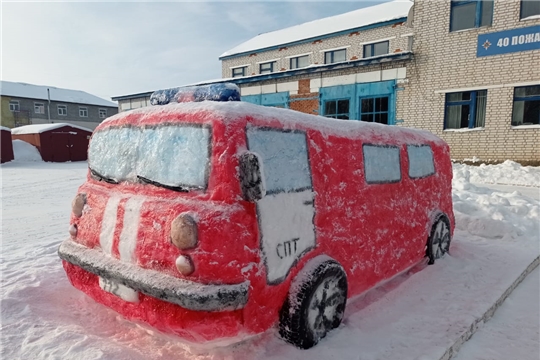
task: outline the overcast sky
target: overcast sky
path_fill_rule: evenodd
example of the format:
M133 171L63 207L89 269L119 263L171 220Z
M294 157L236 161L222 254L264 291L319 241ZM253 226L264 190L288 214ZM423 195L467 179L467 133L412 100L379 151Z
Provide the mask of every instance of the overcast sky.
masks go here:
M146 2L128 2L124 1L104 2L51 2L1 1L1 80L12 81L82 90L109 100L113 96L132 94L179 86L196 82L221 78L221 64L218 58L222 53L259 34L376 4L385 0L305 2L252 1Z

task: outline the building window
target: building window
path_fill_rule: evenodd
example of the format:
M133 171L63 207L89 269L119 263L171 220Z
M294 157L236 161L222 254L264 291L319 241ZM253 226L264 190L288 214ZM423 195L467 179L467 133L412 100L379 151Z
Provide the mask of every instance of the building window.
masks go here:
M343 49L339 50L329 51L325 52L325 64L330 64L338 62L346 61L346 49Z
M487 90L481 90L475 91L453 93L446 94L445 130L446 129L477 128L484 127L485 121Z
M361 121L381 123L382 124L388 124L389 102L389 97L388 96L384 97L366 98L360 100L360 117Z
M523 19L528 18L526 17L536 16L540 15L540 1L536 0L521 0L521 11L520 18Z
M88 108L86 107L79 107L79 117L88 117Z
M99 111L99 118L103 119L107 117L107 109L104 109L100 108Z
M19 112L20 110L20 104L18 100L10 100L9 103L9 110L13 112Z
M385 42L381 42L369 44L363 46L363 57L365 58L382 55L390 53L389 52L389 41L383 41Z
M540 125L540 85L536 85L536 86L520 87L514 89L514 98L513 107L512 124L513 126L526 125Z
M275 61L273 62L263 63L259 65L259 70L260 74L271 73L275 71L275 67L276 63Z
M232 71L232 77L242 77L246 75L246 67L239 67L237 68L233 68Z
M291 58L290 61L290 69L296 69L306 67L310 65L309 59L309 55L304 55L306 56L302 56Z
M34 105L34 112L37 114L44 114L44 103L35 102Z
M450 31L455 31L480 27L483 26L488 26L492 24L493 8L493 0L451 0Z
M335 100L325 101L324 106L324 116L337 119L349 120L349 99L342 99L340 100Z
M67 116L67 105L57 105L57 107L58 115L63 116Z

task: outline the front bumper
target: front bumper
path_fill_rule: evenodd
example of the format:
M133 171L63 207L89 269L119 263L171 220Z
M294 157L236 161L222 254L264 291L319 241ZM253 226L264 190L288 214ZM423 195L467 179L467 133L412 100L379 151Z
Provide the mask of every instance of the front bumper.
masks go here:
M202 284L174 277L155 270L145 269L133 264L123 262L107 255L99 248L91 249L67 239L60 246L58 252L60 258L87 271L103 278L115 281L132 289L158 299L178 305L188 310L201 311L227 311L241 309L246 305L248 297L249 280L239 284L225 285L212 285Z

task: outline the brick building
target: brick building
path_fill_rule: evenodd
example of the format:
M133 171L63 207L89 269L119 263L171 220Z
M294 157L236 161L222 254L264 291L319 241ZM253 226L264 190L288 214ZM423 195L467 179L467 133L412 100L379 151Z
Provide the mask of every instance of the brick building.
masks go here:
M429 130L446 140L450 144L453 158L460 159L478 157L482 159L499 161L511 159L525 163L540 164L540 2L513 0L451 2L447 1L415 0L411 22L414 30L414 61L407 64L407 84L402 85L404 89L398 95L397 111L398 117L404 119L404 125ZM463 17L463 13L470 13L470 17Z
M68 123L93 130L106 118L118 113L118 106L114 103L82 91L63 89L50 86L44 86L13 82L1 81L0 85L1 107L0 121L2 126L12 128L25 125L55 123Z
M510 159L526 163L540 163L539 137L540 131L540 2L527 0L447 0L443 1L421 0L397 0L259 35L221 54L222 80L236 83L241 88L242 100L268 106L276 106L341 119L353 119L426 129L445 139L450 144L453 159L466 159L476 156L484 160L500 161ZM119 101L121 111L148 105L151 92L112 98Z

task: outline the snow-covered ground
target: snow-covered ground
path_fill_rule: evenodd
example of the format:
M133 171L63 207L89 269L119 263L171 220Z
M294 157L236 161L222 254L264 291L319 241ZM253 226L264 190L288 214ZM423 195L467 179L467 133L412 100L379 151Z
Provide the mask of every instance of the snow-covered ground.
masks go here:
M349 302L344 323L313 349L302 351L282 342L271 331L242 343L226 346L194 346L145 326L127 321L111 310L95 302L69 284L56 252L61 241L68 236L70 203L86 174L86 163L62 163L26 162L16 157L16 161L1 165L2 250L0 255L1 285L1 359L286 359L353 359L360 360L391 359L432 360L441 358L475 324L481 328L457 355L460 360L506 359L535 360L539 358L538 325L538 270L532 273L509 298L491 321L482 326L481 318L540 254L540 203L525 193L539 186L540 169L504 164L488 167L454 166L453 195L457 224L450 255L431 266L421 265L360 298ZM496 184L501 182L512 186L504 190L492 189L479 185L479 181Z

